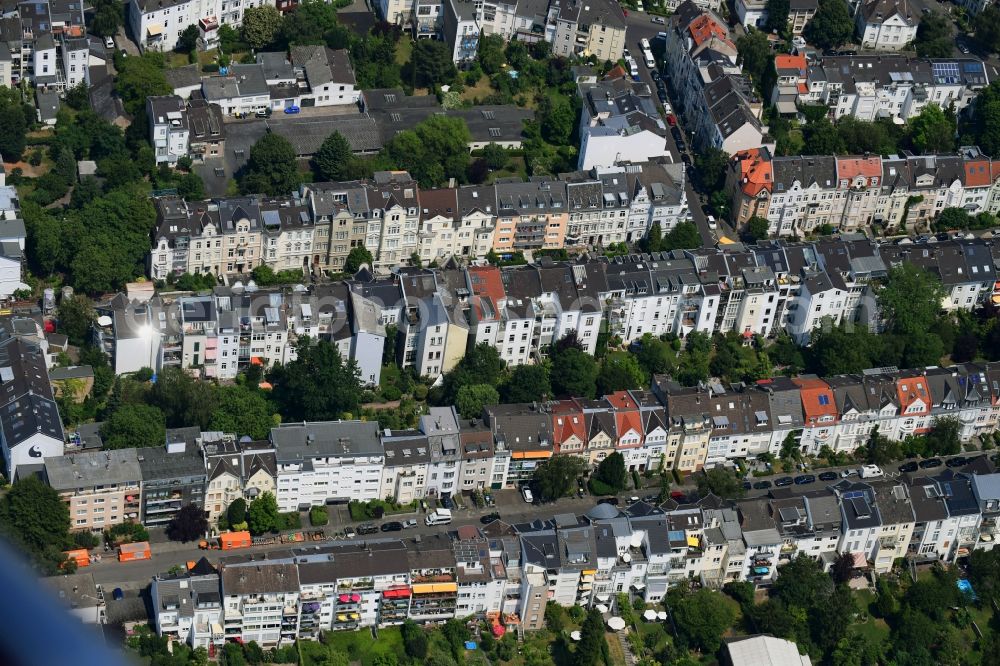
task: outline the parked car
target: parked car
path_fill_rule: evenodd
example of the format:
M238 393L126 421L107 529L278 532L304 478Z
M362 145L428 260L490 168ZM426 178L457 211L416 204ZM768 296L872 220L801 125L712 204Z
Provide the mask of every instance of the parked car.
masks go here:
M650 70L650 75L654 82L660 80L660 76L659 72L655 69Z
M654 504L659 502L659 494L651 494L644 497L643 501L647 503Z
M113 600L119 601L124 598L124 594L122 588L116 587L113 591Z
M908 473L912 472L917 471L918 467L918 463L915 461L910 461L899 466L897 470L901 473Z
M752 489L752 483L749 481L744 481L742 485L742 486L744 490L748 490Z
M668 98L665 91L661 90L657 90L657 96L661 104L667 104Z
M676 127L676 117L672 112L665 117L669 126L674 127Z
M357 527L357 535L365 535L374 534L379 532L379 528L375 524L371 523L363 523Z
M791 485L795 482L792 477L782 477L775 480L773 485L776 487L786 487Z
M654 16L650 19L652 23L660 25L664 25L666 20L662 17L658 16Z
M938 467L942 465L942 460L939 458L931 458L921 461L920 461L918 465L920 469L928 469Z
M496 520L500 520L502 518L498 512L494 512L485 515L481 517L480 522L485 525L490 523Z
M284 109L284 114L298 114L301 110L299 106L295 105L292 105Z
M797 485L804 485L812 483L816 481L816 476L811 474L801 475L794 478L794 483Z
M954 468L964 466L968 461L968 459L962 456L956 456L946 461L946 466L950 468Z
M534 500L532 492L528 486L522 486L521 491L522 496L525 502L531 504Z
M759 481L753 484L753 489L759 490L763 490L768 489L772 487L772 482L765 480Z
M683 145L683 138L680 129L676 126L671 127L671 133L675 141L679 145Z
M691 166L692 161L690 156L687 152L683 152L685 153L682 153L682 162L687 166Z
M346 527L343 531L344 538L352 539L356 537L357 533L353 527Z
M880 478L884 476L884 473L878 465L869 464L861 466L860 475L862 479Z
M418 526L418 523L416 519L411 518L403 521L403 528L406 529L414 528Z
M440 502L443 508L450 509L454 509L454 503L450 495L445 494L440 497Z
M104 39L104 45L107 49L112 50L115 48L115 43L113 37L109 36Z
M402 531L404 528L403 523L396 521L390 521L392 522L383 523L380 528L382 532L387 532Z
M818 478L823 481L827 481L836 480L838 477L837 473L832 471L822 472L822 473L818 474Z
M853 475L857 475L859 470L850 468L841 471L840 476L843 478L847 478Z

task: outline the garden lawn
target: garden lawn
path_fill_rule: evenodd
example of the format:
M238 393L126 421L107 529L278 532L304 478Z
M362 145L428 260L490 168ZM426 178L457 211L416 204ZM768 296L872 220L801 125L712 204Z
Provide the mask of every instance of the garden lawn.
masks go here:
M370 630L328 632L323 636L326 644L347 655L352 662L360 661L363 666L372 666L377 656L392 654L401 660L405 657L401 633L401 629L397 627L388 627L379 630L377 642L372 636Z

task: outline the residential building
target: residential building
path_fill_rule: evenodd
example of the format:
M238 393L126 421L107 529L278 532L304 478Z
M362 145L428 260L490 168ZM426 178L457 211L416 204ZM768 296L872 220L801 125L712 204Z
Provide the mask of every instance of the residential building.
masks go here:
M862 2L858 5L855 15L856 28L863 48L886 51L898 51L908 47L915 40L919 21L918 15L912 10L906 0L872 0L868 2Z
M72 529L76 531L102 531L118 524L131 521L139 522L141 509L140 490L142 476L135 449L87 452L44 459L45 479L67 505Z
M157 635L179 640L194 648L220 650L225 641L223 626L223 608L220 590L220 577L203 557L192 569L180 574L162 574L154 576L150 588L150 595L154 612L154 622Z
M142 477L142 503L140 519L143 524L149 526L165 526L186 505L193 504L199 508L205 508L204 497L206 482L206 472L199 445L201 434L200 427L168 429L166 445L162 447L150 447L137 450L136 454Z

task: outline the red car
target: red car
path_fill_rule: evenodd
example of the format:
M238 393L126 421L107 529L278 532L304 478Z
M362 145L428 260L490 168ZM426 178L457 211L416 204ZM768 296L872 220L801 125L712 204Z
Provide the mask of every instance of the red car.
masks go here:
M675 115L671 113L672 114L668 114L666 119L669 125L672 126L676 126L676 117Z
M623 7L622 12L623 10L623 14L626 18L628 16L628 12L626 8L625 10Z

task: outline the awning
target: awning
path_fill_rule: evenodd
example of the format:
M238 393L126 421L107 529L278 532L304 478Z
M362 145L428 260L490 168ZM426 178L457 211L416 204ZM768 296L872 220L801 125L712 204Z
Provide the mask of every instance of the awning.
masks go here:
M862 568L867 566L868 562L865 554L861 552L852 553L854 564L854 568Z
M516 451L512 453L512 459L549 459L552 455L552 451Z
M148 36L158 36L162 34L163 30L163 26L156 24L150 24L147 28L147 32Z
M383 592L383 597L388 599L407 598L411 596L411 591L407 588L398 588L396 589L390 589Z
M252 358L251 356L250 363L253 365L264 365L264 362L262 357L257 356L253 356Z
M361 595L357 593L352 593L350 596L350 601L356 603L360 601L361 597Z
M595 575L597 571L596 569L587 569L582 571L582 575Z
M700 547L700 542L698 538L694 536L687 536L687 544L689 547L693 547L697 548Z
M632 585L633 588L640 591L644 589L646 584L638 582L634 582Z
M426 584L416 584L412 586L412 590L413 594L424 594L450 592L457 592L457 583L428 583Z

